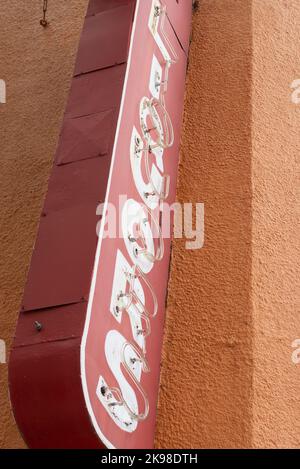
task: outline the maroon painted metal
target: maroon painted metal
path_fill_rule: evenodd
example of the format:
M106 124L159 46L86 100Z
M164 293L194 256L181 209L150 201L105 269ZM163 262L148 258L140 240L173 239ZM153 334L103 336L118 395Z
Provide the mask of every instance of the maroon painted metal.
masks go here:
M17 329L14 343L14 347L20 347L47 344L52 341L59 341L69 339L80 338L85 317L86 301L83 301L72 304L59 306L31 311L26 312L22 317ZM38 334L35 326L33 327L36 321L43 326Z
M86 159L59 166L54 166L49 181L48 192L46 196L44 208L45 213L55 212L65 210L75 206L90 204L100 203L104 201L111 157L109 153L101 157Z
M45 213L40 222L39 230L32 258L22 305L22 310L31 310L78 302L83 298L87 298L89 292L91 275L97 240L96 235L96 227L97 221L95 200L87 204L81 204L57 211Z
M59 165L73 162L89 158L106 155L111 150L112 136L110 130L116 122L116 114L114 110L110 110L85 116L74 118L66 118L64 121L59 145L56 157L56 163Z
M126 64L122 64L116 66L75 77L72 82L69 99L66 108L65 117L72 118L84 116L106 111L110 109L119 108L121 98L124 79L126 68Z
M103 447L93 430L87 413L81 386L80 373L80 337L70 339L65 337L64 339L20 347L14 347L10 361L10 395L16 420L26 442L30 448L38 449L43 448L72 449L83 448L90 449ZM53 314L59 315L60 311L53 310ZM83 308L80 314L86 313Z
M95 70L109 67L126 62L129 38L128 33L128 23L132 19L134 4L131 2L126 5L118 7L117 12L116 9L109 9L92 16L86 18L84 25L79 47L75 68L75 75L89 72ZM98 47L93 46L98 43Z
M97 205L105 200L118 206L118 195L123 194L138 201L140 196L133 180L129 154L130 140L133 127L140 128L139 114L141 98L149 95L149 78L154 54L162 61L164 47L152 35L148 24L149 16L160 0L144 0L90 0L78 52L75 70L44 206L25 290L9 364L10 395L16 420L28 446L32 448L139 448L152 446L155 423L166 293L170 253L170 239L166 239L164 256L147 275L158 299L158 317L153 321L151 337L147 342L147 359L152 372L141 377L141 384L148 393L150 414L131 432L121 430L97 396L96 390L101 374L114 386L118 384L108 364L105 350L105 342L111 330L118 331L128 337L132 333L129 317L125 315L120 325L109 311L117 251L121 253L129 260L123 238L97 240L96 228L99 218L96 214ZM175 133L174 145L165 150L164 162L166 172L172 177L168 202L174 202L190 19L191 0L178 3L172 0L164 0L170 14L166 25L167 33L178 58L178 62L171 71L165 103L171 117ZM151 296L145 292L145 303Z
M105 0L101 1L97 0L90 0L87 12L87 16L94 15L101 12L105 11L109 9L114 9L120 6L127 5L131 3L131 0Z

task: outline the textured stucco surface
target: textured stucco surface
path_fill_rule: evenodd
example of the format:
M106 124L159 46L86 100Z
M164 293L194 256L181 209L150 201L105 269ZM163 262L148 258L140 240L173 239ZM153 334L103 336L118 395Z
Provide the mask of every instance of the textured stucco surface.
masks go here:
M299 146L300 107L291 103L289 86L294 79L300 78L299 41L300 6L298 0L201 0L199 10L194 16L193 35L187 84L178 192L178 201L205 203L205 247L199 251L186 251L184 240L174 242L163 355L156 442L157 447L207 447L300 446L299 368L291 362L291 341L300 336L298 271L299 245L297 238L297 162ZM1 5L0 28L1 78L7 81L7 104L0 106L1 169L0 174L0 338L5 339L9 348L14 330L48 179L70 83L78 41L88 0L50 0L49 7L50 28L43 30L39 24L43 1L8 0ZM8 398L6 365L0 365L0 447L22 448L24 444L13 420Z
M290 84L300 77L300 4L298 0L254 0L253 5L253 113L252 117L253 131L252 183L253 187L253 279L252 292L254 329L253 420L253 445L257 447L300 447L300 368L291 361L291 343L300 336L300 278L299 259L300 249L299 226L300 205L299 201L300 105L292 104Z
M157 444L166 447L241 447L250 445L251 437L252 324L251 315L251 99L251 3L244 0L201 1L199 11L195 14L187 85L178 192L178 200L184 202L205 202L205 243L202 250L186 251L184 239L174 243L168 303L168 309L161 382Z

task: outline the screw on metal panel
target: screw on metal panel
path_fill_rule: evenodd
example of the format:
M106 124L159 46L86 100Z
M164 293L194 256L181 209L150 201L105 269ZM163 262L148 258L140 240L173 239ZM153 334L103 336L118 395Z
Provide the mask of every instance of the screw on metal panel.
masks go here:
M155 9L154 17L156 17L160 16L160 13L161 11L159 6L155 6L154 11Z
M35 321L34 324L35 327L38 332L40 332L42 329L42 324L37 321Z

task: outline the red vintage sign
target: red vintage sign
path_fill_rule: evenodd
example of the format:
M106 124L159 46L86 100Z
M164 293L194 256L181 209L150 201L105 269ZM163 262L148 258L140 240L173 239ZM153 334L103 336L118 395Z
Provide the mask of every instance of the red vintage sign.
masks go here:
M191 14L191 1L177 3L172 0L165 0L163 4L160 0L147 1L141 0L137 2L126 75L106 199L105 213L109 206L119 207L119 194L126 194L127 200L120 209L118 228L122 236L115 239L103 236L108 220L103 217L81 349L81 371L84 394L88 410L99 438L110 448L150 448L153 444L160 371L160 364L170 252L170 239L163 237L159 224L163 202L173 203L175 194L187 56Z
M192 8L192 0L90 0L81 38L71 89L38 232L9 363L10 394L15 418L29 448L151 448L153 444L159 383L160 366L170 255L170 232L163 233L161 225L167 206L175 200L180 134ZM104 210L98 239L96 235L96 205L104 201ZM113 216L117 224L107 236Z

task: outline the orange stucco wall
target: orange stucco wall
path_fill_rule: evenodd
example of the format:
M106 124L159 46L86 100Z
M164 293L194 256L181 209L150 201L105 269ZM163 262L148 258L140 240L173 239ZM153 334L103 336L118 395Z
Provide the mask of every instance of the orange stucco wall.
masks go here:
M300 247L299 226L300 204L299 200L300 106L292 103L290 83L300 78L300 4L298 0L255 0L253 4L253 52L252 131L253 135L252 178L253 195L252 262L253 348L254 365L253 376L253 445L259 447L267 445L286 447L300 447L300 367L291 362L291 343L300 336L300 276L299 259Z
M291 102L290 82L300 77L300 6L298 0L201 0L198 11L194 15L193 34L187 83L178 192L178 201L205 203L205 245L201 251L186 251L184 239L174 242L163 355L156 441L156 447L217 447L300 446L299 367L291 362L291 342L300 336L299 309L299 241L297 237L297 162L299 146L300 108ZM26 2L7 0L1 4L0 35L1 78L7 82L7 103L0 106L1 169L0 174L0 338L5 340L9 350L14 330L40 214L67 96L87 0L51 1L49 5L50 28L43 30L39 24L42 7L41 0ZM0 447L24 448L10 409L7 385L7 365L0 365Z

